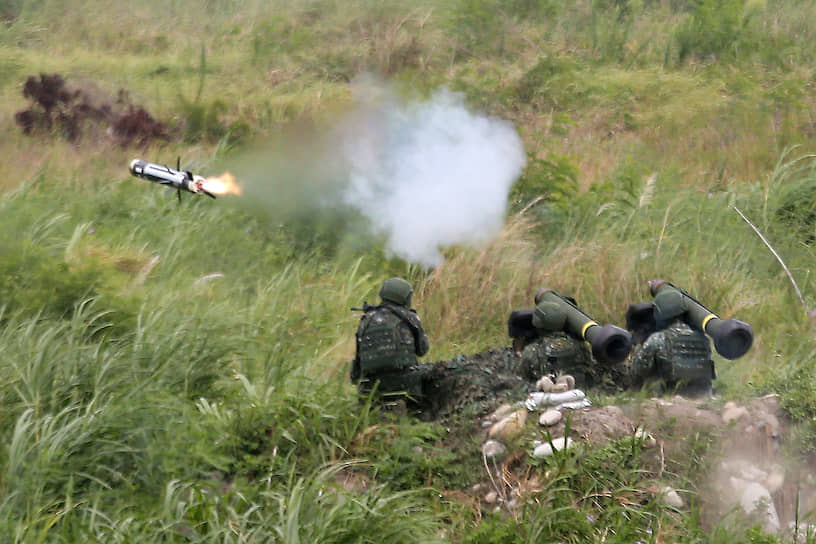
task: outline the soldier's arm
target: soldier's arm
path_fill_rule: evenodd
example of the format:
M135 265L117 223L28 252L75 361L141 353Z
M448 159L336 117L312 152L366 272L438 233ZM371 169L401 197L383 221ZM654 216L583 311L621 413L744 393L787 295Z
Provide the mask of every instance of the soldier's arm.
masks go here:
M400 309L399 314L410 329L414 337L415 350L415 354L420 357L426 354L429 349L429 340L422 326L421 321L416 311L412 309L408 310Z
M416 334L415 351L416 355L421 357L427 353L429 349L429 341L424 329L420 326L417 331Z
M360 380L361 376L360 351L360 343L361 335L365 326L366 314L364 314L360 319L360 323L358 327L358 330L355 336L355 357L351 364L350 377L351 382L356 384ZM366 309L371 308L365 303L363 304Z
M360 366L359 357L355 357L351 364L350 374L350 378L351 382L356 384L359 381L361 372Z
M662 333L655 333L647 339L633 355L631 359L630 368L632 375L636 378L645 376L654 370L656 352L662 340Z

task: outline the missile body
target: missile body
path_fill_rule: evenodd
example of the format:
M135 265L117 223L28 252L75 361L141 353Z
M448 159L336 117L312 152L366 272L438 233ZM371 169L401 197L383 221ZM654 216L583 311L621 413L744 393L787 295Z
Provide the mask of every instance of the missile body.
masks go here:
M132 175L139 177L164 185L168 186L174 189L183 190L196 194L206 194L214 198L216 196L203 189L204 178L188 171L184 171L170 168L166 166L139 159L135 159L131 161L129 169Z

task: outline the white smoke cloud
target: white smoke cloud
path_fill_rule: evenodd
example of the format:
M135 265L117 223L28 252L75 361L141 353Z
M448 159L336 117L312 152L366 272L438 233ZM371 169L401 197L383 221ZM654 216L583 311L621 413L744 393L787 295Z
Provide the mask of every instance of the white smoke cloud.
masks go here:
M479 245L489 241L504 225L509 190L526 165L522 141L512 123L469 111L461 95L442 89L426 100L402 100L385 84L369 80L355 82L352 88L356 102L351 112L329 123L294 123L275 137L226 160L223 167L234 172L244 192L239 204L264 216L269 221L305 234L312 227L317 237L325 227L341 229L338 237L350 241L359 239L360 228L369 228L386 240L387 251L410 262L429 267L438 266L443 259L440 249L454 245ZM365 217L365 226L357 219Z
M342 194L343 201L357 209L368 218L378 233L387 237L387 250L408 261L431 267L441 264L443 258L439 249L454 245L478 245L490 240L503 227L509 190L520 175L525 164L525 154L522 141L511 122L469 112L461 95L445 90L438 91L426 102L401 103L385 87L358 87L367 102L340 128L348 184Z

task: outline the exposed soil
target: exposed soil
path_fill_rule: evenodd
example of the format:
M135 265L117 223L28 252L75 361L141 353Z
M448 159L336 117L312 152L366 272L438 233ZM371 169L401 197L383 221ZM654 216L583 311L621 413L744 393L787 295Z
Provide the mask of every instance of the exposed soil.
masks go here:
M780 408L778 397L770 395L739 405L708 395L692 398L677 395L640 400L622 397L619 405L593 406L580 410L564 410L566 417L548 429L552 437L564 436L567 424L572 440L600 446L612 440L630 437L638 430L653 437L653 445L644 456L644 469L650 471L657 480L675 480L678 474L693 474L680 496L702 502L703 523L711 524L738 511L743 518L753 515L750 521L762 523L768 531L785 530L796 518L796 505L798 499L800 520L816 509L816 477L810 475L807 460L792 459L787 445L791 425ZM488 429L482 422L488 413L503 404L517 405L534 386L512 375L517 355L508 348L498 348L474 355L435 364L436 377L448 380L434 391L454 397L436 401L434 414L447 422L451 415L466 413L473 422L474 430L488 438ZM740 501L746 486L766 492L773 502L768 512L740 510ZM524 425L527 429L538 426L538 414L531 413ZM507 457L515 463L523 452L511 453ZM591 389L587 394L591 400L594 394Z

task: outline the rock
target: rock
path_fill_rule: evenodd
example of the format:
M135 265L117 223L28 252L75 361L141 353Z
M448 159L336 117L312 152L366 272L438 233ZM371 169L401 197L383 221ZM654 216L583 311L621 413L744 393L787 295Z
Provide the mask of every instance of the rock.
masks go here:
M778 439L780 432L780 424L778 419L774 414L768 413L763 413L758 418L758 426L763 432L764 436L774 439Z
M517 408L511 404L503 404L487 417L487 420L493 422L499 421L504 418L515 410Z
M613 405L609 405L603 408L607 414L613 417L623 418L624 414L623 410L618 406Z
M732 477L730 480L732 486L736 489L739 496L739 502L743 510L750 515L755 513L761 516L762 525L764 530L775 532L779 530L780 524L779 518L772 498L767 488L756 482L751 482Z
M785 482L785 474L783 469L778 465L771 466L771 468L767 478L765 479L764 484L770 493L773 494L781 490Z
M507 452L507 448L500 442L496 440L489 440L483 444L482 449L482 455L488 459L492 459L497 458L503 456Z
M485 503L490 504L494 504L497 502L498 498L498 493L494 490L489 492L488 492L483 499Z
M563 383L567 384L567 390L571 390L575 388L575 379L572 375L566 374L564 375L558 376L555 383L558 384Z
M559 451L570 448L574 441L570 438L561 437L552 439L552 444L548 442L537 445L534 450L533 455L534 457L539 458L548 457L553 455L554 451Z
M738 406L732 403L727 403L724 408L722 415L723 422L727 424L732 422L737 421L744 417L748 417L749 415L748 410L742 406Z
M724 471L740 480L749 481L762 482L768 478L768 473L746 460L740 459L733 459L729 461L724 461L721 465Z
M492 426L488 432L489 438L496 439L510 439L518 435L521 431L526 423L527 413L526 409L521 409L514 412Z
M536 383L536 390L542 392L551 392L553 388L554 384L550 377L546 376L540 378Z
M656 439L643 428L639 426L635 431L634 435L636 439L642 442L643 447L647 448L651 448L656 447L657 443Z
M661 488L658 495L662 503L676 509L684 508L684 502L677 491L670 486L666 486Z
M543 426L551 426L557 424L561 420L562 416L561 412L557 410L550 409L542 413L539 419L539 424Z

